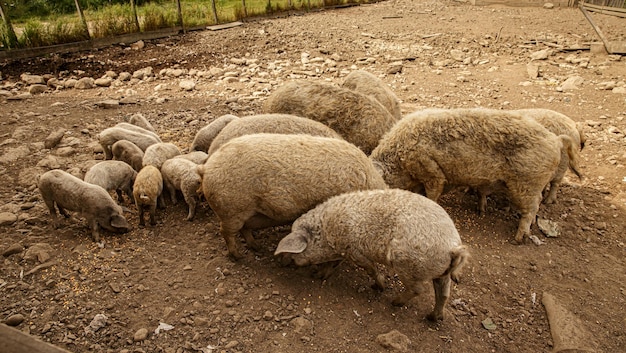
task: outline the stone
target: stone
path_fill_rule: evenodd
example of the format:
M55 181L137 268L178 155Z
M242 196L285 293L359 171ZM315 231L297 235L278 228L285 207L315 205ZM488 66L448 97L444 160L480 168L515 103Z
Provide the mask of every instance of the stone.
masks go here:
M118 77L118 74L114 71L109 70L105 72L105 77L110 77L108 78L114 79Z
M78 80L71 78L64 81L63 84L65 87L66 88L74 88L76 85L78 81Z
M554 4L552 3L547 2L549 3L544 3L543 8L548 9L552 9L554 8Z
M145 46L145 44L143 40L140 40L130 45L131 49L135 50L139 50L144 48Z
M49 134L44 141L44 147L47 149L51 149L55 147L60 143L64 136L66 131L64 128L59 128Z
M56 157L52 155L48 155L37 163L37 167L46 168L44 169L50 170L54 169L58 169L62 168L60 163Z
M621 94L626 94L626 87L622 86L623 87L616 87L612 89L612 93Z
M48 86L43 84L34 84L30 86L28 90L29 93L34 95L43 93L47 90Z
M60 87L64 87L64 85L59 79L55 78L51 78L51 79L47 81L47 86L55 89Z
M135 332L133 339L136 342L140 342L145 340L148 336L148 331L146 328L142 328Z
M235 340L233 340L226 344L226 347L225 345L224 349L229 350L233 348L234 348L239 345L239 342Z
M0 163L11 163L16 161L29 155L30 151L28 147L26 146L17 146L19 147L11 148L7 149L5 153L1 156L0 157Z
M65 147L62 147L55 150L55 154L62 157L67 157L72 155L76 153L78 151L74 148L69 146Z
M291 319L291 323L294 327L294 332L298 333L299 334L311 334L312 328L313 326L311 321L305 318L301 317L297 317L292 320Z
M450 54L453 60L461 62L464 62L463 51L456 49L452 49L451 51L450 49Z
M89 334L93 334L94 333L100 329L106 326L108 318L106 315L102 314L96 314L88 326L84 329L85 333Z
M551 50L549 49L545 49L543 50L542 50L531 53L530 58L531 56L531 60L546 60L549 56L551 54Z
M21 81L25 82L25 83L30 85L37 84L41 84L45 85L46 83L44 77L39 75L34 75L23 73L20 77Z
M16 326L20 325L25 319L25 317L21 314L15 314L8 317L5 322L6 325L15 327Z
M16 254L20 253L24 251L24 247L20 244L18 243L16 243L10 246L6 249L2 253L4 257L8 257L14 254Z
M402 352L407 352L409 346L411 342L409 338L405 335L396 330L393 330L385 334L381 334L376 337L376 342L386 349L390 349L395 350Z
M187 91L191 91L195 89L195 82L190 80L181 80L179 84L179 87L183 90Z
M118 79L118 80L123 81L129 81L132 77L132 75L128 72L123 72L119 74Z
M50 259L53 256L54 252L53 248L47 243L37 243L30 246L26 251L24 255L24 259L28 262L33 262L37 261L43 263Z
M110 99L106 99L108 100L101 101L96 103L97 106L104 109L111 109L119 107L120 103L118 100Z
M558 237L560 233L560 228L558 224L558 223L546 219L540 218L537 219L537 224L541 232L547 237Z
M74 88L79 89L90 89L94 87L94 79L90 77L85 77L80 79L79 79L74 87Z
M597 88L600 90L612 90L617 87L617 83L614 81L604 81L606 82L601 82L597 84Z
M270 312L272 311L266 311L263 315L263 319L267 321L273 320L271 319L274 317L272 313Z
M0 215L0 226L5 226L10 225L16 222L18 218L15 214L8 212L1 212Z
M530 63L526 65L527 73L530 79L537 79L539 76L539 65L532 63Z
M584 81L584 78L583 78L579 76L571 76L565 80L561 86L562 91L578 90Z
M110 87L112 83L112 79L108 77L104 77L106 78L100 78L95 80L94 83L96 86L103 87Z

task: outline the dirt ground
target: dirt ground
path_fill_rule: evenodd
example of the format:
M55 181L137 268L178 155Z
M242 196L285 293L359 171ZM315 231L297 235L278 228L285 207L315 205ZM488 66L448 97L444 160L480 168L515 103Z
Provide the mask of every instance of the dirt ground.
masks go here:
M410 340L408 351L433 352L547 352L556 347L541 298L547 292L581 321L590 336L581 347L601 352L620 352L626 348L626 269L624 239L626 227L626 139L626 58L576 49L600 40L579 10L570 8L476 7L464 2L396 0L361 6L253 21L228 30L192 32L182 36L149 41L139 50L121 44L100 50L1 63L0 134L0 249L4 254L0 268L0 320L25 318L17 328L73 352L385 352L376 337L396 329ZM128 234L105 234L103 246L92 241L84 220L74 217L55 230L35 186L38 175L54 167L81 173L103 156L97 146L97 133L140 111L153 123L162 139L186 149L199 128L226 113L243 116L261 112L262 101L280 84L292 79L324 80L338 84L354 68L378 74L400 97L404 114L425 107L486 107L512 109L539 107L559 111L582 123L589 140L581 154L583 182L569 174L559 193L557 204L542 205L538 217L558 223L561 233L555 238L546 238L535 225L531 231L545 244L511 245L518 218L502 196L490 197L487 215L476 214L477 196L459 191L445 195L440 202L451 215L473 256L458 285L453 286L444 322L433 324L424 319L435 302L430 290L403 308L391 307L392 295L402 287L396 279L384 293L374 291L364 271L344 263L333 277L323 282L310 276L308 269L281 265L272 254L279 239L290 231L288 226L257 232L263 251L246 250L242 261L229 260L216 217L205 202L192 223L184 220L188 210L183 202L157 211L158 225L140 229L134 205L126 215L134 227ZM153 75L91 89L58 89L20 99L6 99L28 91L20 79L21 74L53 75L61 81L88 76L99 78L108 70L133 72L151 66ZM615 40L625 39L626 19L593 15L608 37ZM68 130L60 145L50 150L43 147L45 138L60 126ZM106 316L104 328L85 330L99 313ZM97 104L108 98L123 103L108 110ZM160 322L174 326L172 330L153 333ZM191 92L178 87L183 79L194 82ZM573 88L564 81L582 78ZM546 48L545 58L530 59ZM489 318L496 327L482 324Z

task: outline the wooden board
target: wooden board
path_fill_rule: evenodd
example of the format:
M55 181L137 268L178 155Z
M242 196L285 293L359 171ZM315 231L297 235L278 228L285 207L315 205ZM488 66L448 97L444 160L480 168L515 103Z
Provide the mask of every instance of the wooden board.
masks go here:
M0 351L8 353L71 353L71 352L42 341L32 336L4 324L0 324Z
M98 38L86 41L77 42L43 47L20 49L4 50L0 51L0 60L7 59L21 59L34 57L54 53L64 53L95 49L109 46L114 44L123 43L133 43L140 40L148 40L167 37L178 34L182 29L181 27L177 27L146 32L134 33L111 37L102 38Z
M210 26L206 27L209 30L214 31L226 29L235 27L243 25L243 23L239 21L235 21L237 22L233 22L224 24Z
M573 6L574 0L556 0L552 1L548 0L470 0L470 4L477 6L500 5L516 7L541 7L547 2L553 3L555 7L564 7Z
M605 14L619 17L626 18L626 8L622 8L602 6L587 3L583 2L581 6L590 11L602 14Z

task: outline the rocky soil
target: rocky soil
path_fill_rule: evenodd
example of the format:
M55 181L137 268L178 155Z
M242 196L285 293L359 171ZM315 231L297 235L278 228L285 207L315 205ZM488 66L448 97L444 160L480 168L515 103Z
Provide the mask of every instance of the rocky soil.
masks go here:
M589 43L599 40L579 9L565 8L476 7L464 2L395 0L368 5L258 20L228 30L191 32L186 35L83 52L0 63L0 253L0 321L72 352L367 352L387 350L437 352L545 352L564 348L552 334L542 299L547 293L579 320L587 336L570 344L600 352L618 352L626 348L626 270L624 236L626 229L626 58L589 50ZM197 130L222 114L248 115L259 113L263 101L279 84L294 79L322 80L338 84L353 69L367 70L380 76L401 97L404 114L423 107L486 107L510 109L537 107L557 110L582 123L589 139L581 155L584 181L570 175L562 187L557 204L541 206L538 218L558 224L557 237L547 237L533 225L538 244L510 245L518 218L503 196L491 197L486 216L476 214L477 196L459 190L441 199L472 252L472 259L452 293L443 322L434 324L424 318L435 302L430 290L404 308L391 307L391 297L403 286L391 275L390 288L381 293L372 290L366 273L349 264L342 264L336 274L325 282L310 277L308 269L282 266L271 253L289 226L257 232L264 250L246 252L243 260L232 262L218 233L219 222L205 203L192 222L185 221L187 210L183 202L158 211L158 225L139 228L135 206L126 204L133 231L122 235L105 234L103 243L92 243L85 221L73 216L59 229L53 229L36 187L37 175L57 167L79 175L104 156L97 142L98 132L141 112L152 122L163 140L187 149ZM625 19L593 14L595 20L613 40L625 40Z

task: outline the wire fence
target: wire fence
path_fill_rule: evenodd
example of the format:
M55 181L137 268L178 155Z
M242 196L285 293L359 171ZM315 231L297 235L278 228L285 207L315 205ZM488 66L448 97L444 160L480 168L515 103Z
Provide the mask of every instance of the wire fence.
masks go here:
M14 24L11 20L11 14L6 5L0 0L0 51L10 51L26 48L35 48L82 42L137 33L164 32L172 32L166 30L184 31L241 20L252 17L265 16L288 11L307 11L330 7L350 6L362 3L373 3L381 0L174 0L158 2L148 2L138 6L135 0L130 0L121 4L110 5L97 9L84 10L80 0L74 0L76 10L74 14L46 17L32 16L26 21Z

